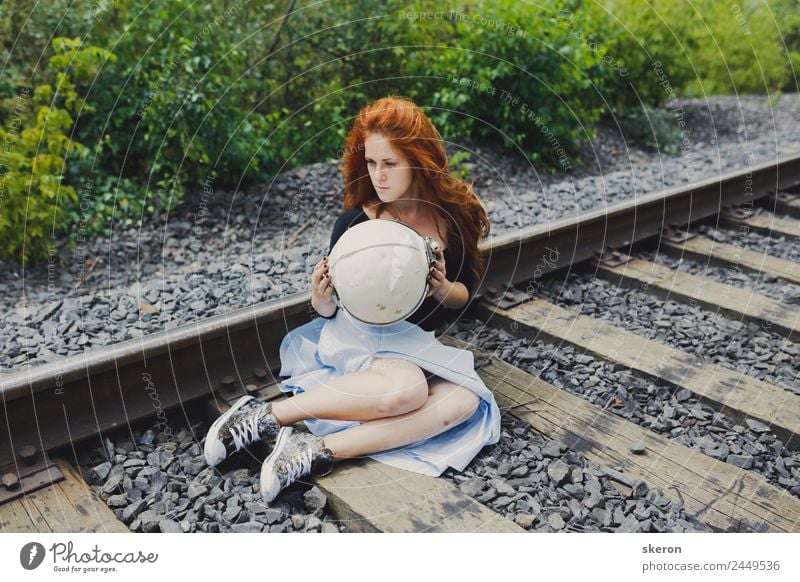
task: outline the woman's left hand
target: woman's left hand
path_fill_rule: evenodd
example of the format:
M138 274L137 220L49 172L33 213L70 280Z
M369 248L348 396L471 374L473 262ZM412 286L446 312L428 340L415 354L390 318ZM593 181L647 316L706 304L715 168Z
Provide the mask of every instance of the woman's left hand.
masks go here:
M439 297L449 283L446 278L446 267L442 251L440 250L435 250L439 258L433 263L429 271L427 280L430 287L426 297L430 297L435 295Z

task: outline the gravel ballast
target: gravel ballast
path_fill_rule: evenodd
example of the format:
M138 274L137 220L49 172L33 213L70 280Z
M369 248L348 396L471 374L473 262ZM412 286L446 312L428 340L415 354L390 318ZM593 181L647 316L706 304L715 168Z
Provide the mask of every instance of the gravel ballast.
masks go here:
M621 473L588 463L580 454L572 452L560 441L547 441L532 431L527 423L504 416L500 441L496 446L483 449L461 474L449 469L441 476L457 485L461 490L529 531L540 533L563 532L613 532L626 533L711 531L707 526L686 514L681 505L664 496L660 489L650 489L644 482L634 482L635 487L629 487L609 477L613 472L620 480L627 480ZM746 529L750 524L741 524Z
M205 466L201 451L202 443L196 443L188 429L172 431L136 430L133 442L124 435L105 439L103 446L79 452L84 476L97 493L131 531L145 533L227 532L232 533L348 532L345 525L328 515L326 494L310 483L297 483L282 492L270 506L262 503L258 490L258 460L244 457L214 469ZM469 495L531 532L682 532L711 531L703 523L686 514L681 504L666 498L661 491L636 480L627 485L628 477L617 471L593 465L557 441L545 441L524 423L505 417L500 444L483 449L462 474L449 469L441 476ZM739 531L751 531L751 524L741 523ZM200 423L192 428L199 433L205 427Z
M345 526L332 519L327 511L327 497L318 487L299 482L286 490L270 505L263 504L259 491L259 461L245 452L215 468L207 467L202 454L203 442L197 440L196 435L204 435L207 428L202 422L189 428L174 429L170 428L135 431L133 441L128 433L106 437L102 446L82 449L79 458L84 476L121 521L135 532L189 533L194 532L278 533L309 532L333 533L346 531Z

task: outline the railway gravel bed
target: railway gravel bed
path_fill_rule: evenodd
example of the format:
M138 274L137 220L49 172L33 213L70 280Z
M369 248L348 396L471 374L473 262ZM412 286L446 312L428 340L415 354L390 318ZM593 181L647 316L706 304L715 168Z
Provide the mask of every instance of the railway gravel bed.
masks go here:
M615 532L626 533L711 531L707 526L686 513L680 504L664 496L662 490L645 487L624 496L614 485L603 468L587 461L582 455L569 451L561 441L546 441L524 422L506 416L503 420L500 442L480 452L462 473L449 469L441 476L457 485L461 490L529 531L540 533L561 532ZM741 524L744 531L750 531L749 524Z
M271 505L262 503L259 492L259 461L245 452L215 468L208 467L203 459L202 442L195 437L205 434L207 427L203 422L190 427L174 428L153 427L133 432L119 432L106 437L102 446L81 449L78 458L85 478L118 517L134 532L188 533L193 532L234 532L257 533L315 532L330 533L346 531L345 526L332 519L326 510L327 497L319 488L298 482Z
M678 258L662 253L651 251L637 254L640 258L683 272L702 277L732 286L736 288L743 289L767 296L790 305L800 305L800 285L787 282L777 277L768 274L747 272L733 266L729 267L703 263L687 258Z
M598 278L592 272L573 272L563 276L546 280L538 287L539 293L564 307L618 326L643 336L767 382L781 386L800 394L800 346L775 334L765 331L759 325L727 318L723 314L687 304L664 300L637 289L620 288Z
M246 533L347 532L347 527L326 513L326 495L310 483L296 483L283 492L271 506L263 504L258 493L258 460L241 455L233 467L230 460L220 472L207 467L202 459L201 446L186 428L174 432L149 429L135 432L133 441L126 435L105 438L104 445L78 453L86 479L130 531L147 533L236 532ZM450 469L442 475L472 497L532 532L684 532L709 531L708 527L685 512L680 504L665 497L661 490L642 487L629 493L615 486L606 470L567 450L561 441L546 441L523 422L505 416L500 443L484 449L461 474ZM191 428L198 434L206 428L201 422ZM745 521L737 531L753 531Z
M326 162L288 171L264 186L234 193L218 190L188 193L185 204L174 213L153 218L141 229L116 227L111 237L87 242L70 251L58 240L55 254L45 265L23 271L18 266L0 262L0 368L4 373L81 352L95 345L107 345L307 289L310 270L327 249L330 229L341 207L341 180L336 163ZM542 175L507 148L469 143L448 146L452 153L460 146L475 152L469 167L477 192L487 207L495 234L514 231L523 226L571 216L670 187L774 159L800 149L800 132L796 131L800 110L798 95L784 95L774 104L758 97L722 97L674 102L675 112L683 115L691 142L681 155L669 156L632 147L611 125L600 128L597 137L583 145L584 165L564 174Z
M781 236L769 236L755 232L743 233L739 231L721 228L706 224L696 226L695 232L711 238L715 241L762 253L782 259L800 263L800 242Z
M800 453L787 450L782 442L772 434L768 426L749 418L742 424L704 404L689 390L676 388L633 373L620 364L610 363L581 352L568 345L558 346L541 341L515 337L506 331L493 329L479 319L465 319L455 324L451 334L463 340L478 344L501 359L559 388L579 396L600 407L713 458L754 472L772 484L800 498Z

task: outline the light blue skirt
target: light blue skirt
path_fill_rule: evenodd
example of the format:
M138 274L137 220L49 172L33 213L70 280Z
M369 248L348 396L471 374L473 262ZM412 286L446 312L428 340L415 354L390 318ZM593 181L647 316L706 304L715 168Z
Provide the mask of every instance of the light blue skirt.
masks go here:
M400 468L436 477L449 467L462 471L484 446L498 442L500 434L500 412L492 394L475 371L473 354L469 351L447 346L438 341L433 332L425 331L415 324L403 321L384 327L367 325L356 320L342 309L331 320L319 317L289 332L283 339L280 349L281 367L280 376L290 376L279 384L283 392L302 393L342 375L368 369L376 357L402 358L416 364L423 369L474 392L481 399L478 408L469 419L440 434L416 443L369 455L372 459ZM361 423L357 421L307 419L305 424L314 435L324 436Z

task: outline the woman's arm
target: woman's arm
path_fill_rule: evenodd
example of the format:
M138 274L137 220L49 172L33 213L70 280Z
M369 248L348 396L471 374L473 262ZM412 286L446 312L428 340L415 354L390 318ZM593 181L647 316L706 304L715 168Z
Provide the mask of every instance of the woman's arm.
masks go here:
M458 309L464 306L467 302L469 298L469 293L466 286L460 282L451 282L445 279L441 286L432 296L446 308L454 309Z
M434 262L429 279L432 289L431 296L447 309L459 309L466 305L470 299L474 284L474 279L471 272L471 263L466 256L460 265L453 255L445 251L439 253L438 259ZM448 273L457 273L454 281L448 280Z

